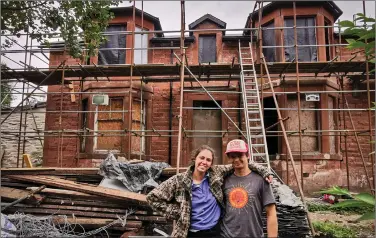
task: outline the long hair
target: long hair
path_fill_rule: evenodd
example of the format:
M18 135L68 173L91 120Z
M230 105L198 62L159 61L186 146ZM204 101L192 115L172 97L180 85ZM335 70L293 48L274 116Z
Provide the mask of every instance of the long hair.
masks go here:
M211 152L213 158L212 163L213 164L215 160L215 150L209 146L207 145L201 145L201 146L193 150L191 154L191 164L194 165L195 160L199 153L203 151L203 150L207 150Z

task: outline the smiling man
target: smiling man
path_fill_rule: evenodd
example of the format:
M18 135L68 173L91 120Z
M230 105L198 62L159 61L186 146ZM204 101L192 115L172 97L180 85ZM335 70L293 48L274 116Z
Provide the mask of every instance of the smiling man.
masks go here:
M267 231L268 237L278 237L278 228L275 201L270 184L263 179L260 175L251 171L248 166L249 160L249 153L248 146L243 140L232 140L227 144L226 154L232 164L234 169L234 173L226 178L224 183L225 205L225 214L221 223L221 237L264 237L263 231L262 216L263 209L265 208L267 216Z

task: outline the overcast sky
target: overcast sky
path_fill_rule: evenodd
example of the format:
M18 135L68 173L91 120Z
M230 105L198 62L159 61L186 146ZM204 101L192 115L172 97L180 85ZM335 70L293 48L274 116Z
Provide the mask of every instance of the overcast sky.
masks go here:
M188 29L188 25L205 14L209 13L227 23L227 28L244 28L247 17L254 7L255 1L186 1L186 29ZM144 11L159 18L162 26L163 30L180 30L180 1L144 1ZM354 14L363 12L363 8L362 1L334 1L344 13L340 18L340 20L352 20ZM375 17L375 1L366 1L366 15L368 16ZM48 65L34 56L32 56L30 64L36 67L43 68L48 67ZM25 54L6 54L16 61L24 61ZM6 62L9 67L20 68L20 66L3 57L1 58L2 62ZM25 39L19 38L18 41L22 46L26 44ZM131 6L130 2L126 0L120 6ZM141 9L141 1L136 1L136 7ZM41 54L36 54L40 57L47 61ZM11 104L16 105L19 100L16 100ZM14 49L19 49L19 47L14 47ZM34 46L37 42L33 42Z
M209 13L227 23L227 28L244 28L246 20L249 14L253 9L256 1L186 1L186 30L188 25L205 14ZM144 11L157 17L160 19L163 30L176 30L180 29L180 1L144 1ZM343 14L340 18L340 20L352 20L354 14L361 12L363 12L363 8L362 1L334 1L343 12ZM375 15L375 1L366 1L366 15L374 17ZM121 6L131 6L131 4L127 1L121 4ZM141 9L141 2L136 0L136 7ZM263 5L267 5L266 1Z

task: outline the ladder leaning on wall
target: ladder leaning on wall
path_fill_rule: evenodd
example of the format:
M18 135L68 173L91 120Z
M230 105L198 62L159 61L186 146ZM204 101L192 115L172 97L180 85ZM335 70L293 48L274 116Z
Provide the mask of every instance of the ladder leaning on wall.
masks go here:
M247 142L249 146L250 155L250 160L268 167L270 171L270 164L265 130L258 85L257 77L253 57L252 46L250 42L248 47L241 47L241 43L239 41L239 60L241 71L240 73L244 112L244 114L246 129Z

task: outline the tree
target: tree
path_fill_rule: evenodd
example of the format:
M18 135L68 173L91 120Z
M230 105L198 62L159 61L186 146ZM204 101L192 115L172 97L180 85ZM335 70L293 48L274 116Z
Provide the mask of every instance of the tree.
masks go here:
M1 82L0 87L0 99L2 103L1 102L1 107L9 107L11 103L12 99L12 94L10 94L11 90L11 87L9 83L7 82ZM1 63L1 69L6 68L6 65L3 63Z
M360 26L354 24L354 22L348 20L340 22L340 26L347 28L344 32L344 37L352 37L345 40L350 44L346 47L349 49L363 49L367 59L371 63L375 63L375 18L366 17L363 13L358 13L355 21L358 21L362 23ZM373 69L370 73L375 71ZM364 27L365 24L368 27Z
M74 0L46 1L16 1L1 1L1 28L2 34L10 33L18 37L25 32L29 32L32 39L36 39L38 42L48 44L49 33L60 31L60 36L66 43L69 54L75 58L80 58L84 55L80 45L80 41L85 42L85 47L88 49L87 54L91 56L95 54L96 50L105 38L101 33L105 30L109 22L114 17L110 10L110 6L116 6L123 1L119 0L81 1ZM8 38L2 46L9 47L13 44Z

